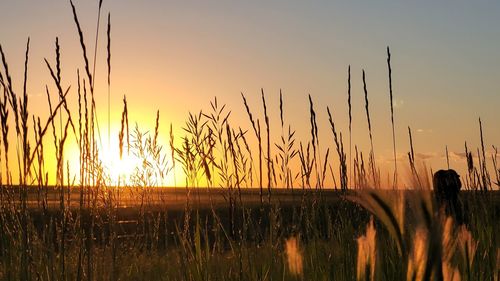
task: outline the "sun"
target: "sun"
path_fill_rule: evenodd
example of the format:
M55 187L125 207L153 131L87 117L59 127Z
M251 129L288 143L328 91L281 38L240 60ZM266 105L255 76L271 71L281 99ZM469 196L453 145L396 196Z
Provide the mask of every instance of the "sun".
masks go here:
M179 183L183 182L184 177L180 168L176 166L177 172L175 175L174 164L171 155L170 147L163 145L161 147L159 156L153 157L152 153L145 147L139 149L132 141L129 149L126 143L120 156L119 142L118 137L114 138L112 136L109 141L104 138L97 143L97 158L98 164L102 169L102 174L106 186L115 187L139 186L148 187L175 187ZM74 181L78 181L80 177L80 152L77 144L69 145L65 148L65 158L71 165L68 164L68 168L72 176ZM163 144L164 140L159 136L158 143Z
M120 157L119 150L114 148L111 146L107 149L101 150L100 155L100 159L103 166L105 172L110 181L110 186L131 185L131 179L140 167L141 163L141 160L133 154L125 153Z
M160 163L145 150L138 157L137 149L124 147L121 157L120 155L118 139L108 145L103 145L99 152L99 159L102 165L105 174L110 181L108 185L113 186L131 186L135 185L140 186L174 186L175 182L174 171L170 168L172 163L168 162L164 162ZM168 153L167 150L162 153Z

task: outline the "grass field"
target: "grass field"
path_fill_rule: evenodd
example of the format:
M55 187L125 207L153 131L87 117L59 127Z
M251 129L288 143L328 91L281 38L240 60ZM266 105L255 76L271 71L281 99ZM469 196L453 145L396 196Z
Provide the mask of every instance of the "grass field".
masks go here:
M416 233L424 224L419 204L433 195L423 191L383 191L367 190L346 193L330 190L276 190L272 204L260 205L258 189L241 191L242 201L233 205L225 198L227 191L223 189L205 190L168 189L136 190L122 190L120 195L114 194L108 199L97 200L95 206L79 209L79 190L71 191L62 212L60 208L59 193L53 189L49 191L47 208L31 205L28 212L29 254L31 261L29 274L32 279L50 280L75 279L110 280L283 280L310 279L348 280L363 279L358 264L364 254L371 257L364 261L367 273L373 268L376 280L403 280L408 274L409 264L422 267L416 277L425 273L425 259L435 254L436 249L416 249L419 237ZM459 226L442 226L440 221L433 221L428 227L428 236L438 228L444 256L451 255L449 262L465 280L493 280L498 277L498 238L500 209L499 192L470 192L461 193L464 209L469 210L466 224L472 235ZM1 279L16 280L21 272L22 245L18 237L22 232L18 211L20 202L12 202L9 208L2 208L2 238L0 246L2 257ZM378 216L374 224L375 237L369 235L371 213L362 207L368 202L376 204L371 198L380 198L389 203L396 198L402 199L403 212L398 214L398 206L390 205L397 221L395 226L384 220L383 209L373 209ZM404 238L400 245L391 231L397 227ZM413 256L415 250L424 251L424 261ZM360 252L366 241L373 254ZM137 192L148 192L143 202ZM28 197L37 197L33 191ZM398 251L398 245L407 249ZM351 198L364 198L364 202Z
M250 107L246 96L242 94L242 103L248 117L247 124L232 123L230 110L217 99L211 101L209 110L190 113L182 127L185 135L176 138L170 125L170 142L165 146L159 143L160 112L156 112L156 129L150 133L129 129L129 106L124 96L119 137L119 159L133 154L140 164L115 184L103 162L95 99L94 78L88 54L95 50L88 50L76 9L71 2L74 21L78 32L85 68L76 70L78 82L70 87L60 76L60 46L56 38L56 63L45 61L57 93L47 92L49 116L45 119L30 114L29 97L26 91L29 55L29 38L26 48L24 83L22 93L13 87L6 56L1 47L2 67L0 74L0 124L2 133L0 154L0 280L500 280L500 170L497 165L498 154L495 145L491 154L483 137L481 118L479 124L481 147L471 149L465 144L467 171L462 176L461 206L465 215L462 221L438 208L432 191L431 172L416 161L409 127L408 177L408 190L398 190L398 180L404 179L397 169L392 88L391 52L387 47L394 166L390 187L382 183L373 143L368 91L363 70L363 86L370 151L364 155L351 140L351 121L343 137L328 107L330 139L319 139L316 106L309 95L310 137L299 140L284 114L284 98L280 91L280 128L271 131L268 106L264 89L259 93L263 114L258 116ZM79 149L79 163L69 163L65 157L65 145L73 138ZM109 97L111 66L111 22L108 14L107 31L107 76ZM162 188L161 181L172 175L184 183L184 188ZM55 151L56 165L51 166L46 159L48 146ZM348 108L351 113L350 66L348 72ZM67 95L77 95L78 104L70 104ZM70 164L78 167L77 175L70 174ZM53 183L48 180L50 174L56 179ZM279 140L273 144L271 135Z

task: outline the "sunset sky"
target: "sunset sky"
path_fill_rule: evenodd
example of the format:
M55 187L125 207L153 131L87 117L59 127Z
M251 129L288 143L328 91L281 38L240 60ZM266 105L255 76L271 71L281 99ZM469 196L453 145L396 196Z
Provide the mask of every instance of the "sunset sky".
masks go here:
M263 120L259 89L264 88L270 109L272 139L277 141L279 136L279 90L283 92L286 123L296 130L298 141L308 142L310 133L308 94L312 95L318 117L319 133L324 146L334 147L326 112L326 105L332 109L335 121L347 142L348 130L347 93L347 68L351 64L353 107L353 142L368 154L369 144L361 76L363 68L366 72L376 160L382 169L383 183L392 169L392 146L386 53L386 47L391 46L397 149L402 178L407 167L408 125L412 128L414 145L419 160L424 160L434 170L447 167L444 153L446 144L450 152L450 166L463 171L465 160L460 156L464 151L464 141L475 151L480 144L478 117L482 118L486 149L491 153L493 145L500 146L500 1L492 1L267 1L159 1L103 0L96 71L97 106L102 134L107 140L106 29L107 13L111 13L112 66L111 87L111 124L112 144L117 142L123 95L127 95L131 124L137 123L146 130L154 128L156 110L160 111L160 139L168 147L168 127L173 124L177 137L183 134L181 129L190 112L207 109L215 96L232 110L232 123L247 129L251 128L239 93L245 93L255 116ZM43 59L55 62L54 41L59 36L61 48L63 85L73 87L69 100L76 104L76 68L83 69L83 60L69 0L30 1L26 0L1 0L0 5L0 43L6 55L15 88L21 94L26 39L31 37L28 85L31 114L46 116L48 111L44 85L56 91ZM98 1L75 1L92 65L97 16Z

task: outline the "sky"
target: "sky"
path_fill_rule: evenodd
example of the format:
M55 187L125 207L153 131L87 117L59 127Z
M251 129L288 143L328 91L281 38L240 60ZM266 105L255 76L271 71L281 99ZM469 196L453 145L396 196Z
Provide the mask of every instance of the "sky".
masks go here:
M298 139L307 143L310 132L308 94L312 96L317 111L320 137L327 146L334 147L325 107L330 107L339 130L348 135L347 85L347 67L351 65L353 108L353 142L368 154L369 144L361 74L365 70L369 97L376 160L383 170L382 174L392 172L392 147L386 47L390 46L396 125L396 147L401 171L407 167L406 155L409 150L408 127L412 129L414 147L418 158L434 170L446 168L445 147L450 151L450 167L463 171L465 162L462 156L465 140L473 151L480 145L478 117L482 119L486 150L491 153L493 145L500 145L499 115L500 95L500 28L500 1L178 1L159 1L103 0L100 35L96 62L96 96L100 123L103 131L107 130L106 41L106 13L111 12L112 63L111 90L111 142L116 142L120 123L123 95L127 96L131 121L146 129L154 129L155 113L159 109L161 124L160 138L168 143L168 129L171 122L177 135L182 136L182 127L190 112L209 109L209 103L215 96L232 111L232 122L246 129L251 129L241 98L241 93L246 94L251 109L263 119L260 92L263 88L270 107L271 130L276 132L272 139L279 139L279 90L283 91L286 122L296 130ZM69 0L32 1L24 0L2 0L0 4L0 43L6 54L15 88L21 89L26 41L30 36L30 53L28 90L32 114L47 116L46 85L55 90L43 59L55 62L54 43L57 36L61 45L63 84L76 89L76 68L83 69L83 60ZM98 1L80 1L74 0L91 58L94 50ZM73 91L69 98L74 104L77 94Z

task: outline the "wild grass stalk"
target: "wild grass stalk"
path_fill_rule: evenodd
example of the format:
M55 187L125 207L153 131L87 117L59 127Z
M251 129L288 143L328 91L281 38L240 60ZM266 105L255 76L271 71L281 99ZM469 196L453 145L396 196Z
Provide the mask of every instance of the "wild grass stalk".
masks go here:
M249 163L249 159L245 154L246 150L243 149L244 144L243 137L243 132L240 126L237 130L234 129L232 130L233 138L235 142L236 154L238 160L237 163L239 164L237 168L238 168L240 180L240 188L244 181L248 187L247 179L248 175L248 171L251 170L251 164ZM275 185L277 185L275 176L273 172ZM239 188L238 190L239 194L241 191ZM274 168L273 171L274 172Z
M72 0L70 0L70 2L72 9L75 24L76 24L78 35L79 33L80 45L83 53L83 57L85 64L85 69L90 88L91 93L93 93L93 87L94 85L93 80L93 76L90 72L89 62L88 61L86 45L85 45L83 33L79 22L75 7ZM100 7L99 9L99 14L100 12Z
M64 181L64 173L63 169L64 161L64 145L66 141L68 134L67 129L68 131L69 120L65 126L63 134L60 139L57 153L57 180L60 190L60 201L61 223L60 227L61 229L60 247L61 255L61 280L66 280L66 275L65 268L66 264L65 260L66 252L65 248L66 240L66 210L65 201L64 194L65 196Z
M391 59L391 55L389 47L387 45L387 63L388 67L389 87L390 105L391 115L392 135L393 145L394 167L393 189L396 189L398 185L397 162L396 147L395 125L394 118L393 96L392 83L392 76Z
M308 95L309 99L309 111L310 115L311 135L311 142L313 150L313 158L314 166L316 173L316 188L322 188L322 186L320 174L320 168L318 168L318 165L321 165L321 152L319 146L318 129L316 119L316 113L314 109L314 106L313 101L311 95Z
M269 117L267 113L267 109L265 96L264 91L265 90L261 89L261 93L265 122L266 126L267 154L266 160L267 164L267 180L268 196L268 200L270 204L271 202L271 186L272 188L271 179L271 166L272 160L271 155L270 134L270 130Z
M259 182L260 194L260 198L261 206L263 203L263 193L262 174L262 145L261 130L260 126L259 119L255 121L248 105L246 98L242 92L241 94L244 105L253 129L258 142L259 160Z
M20 172L20 179L19 181L22 188L22 201L21 213L22 217L21 221L22 225L22 244L21 265L22 269L20 277L21 280L27 280L31 278L31 271L29 261L31 255L30 250L30 242L28 234L28 215L27 211L28 189L28 181L27 181L30 168L29 157L30 151L28 139L28 122L29 118L28 107L28 97L26 85L27 85L28 66L29 54L30 38L28 37L26 48L24 69L23 92L23 96L22 101L20 98L20 113L22 132L22 150L21 155L23 163L22 168L23 166L22 175ZM17 123L15 127L19 127Z
M59 84L58 88L59 96L59 98L62 93L62 90L60 86L61 82L61 72L60 53L60 49L58 37L56 37L55 46L56 44L56 71L57 71L56 75L54 79L56 82L56 84ZM60 135L62 135L62 128L63 124L62 119L62 114L59 114L59 119ZM52 76L54 77L53 73L52 71ZM46 63L48 65L47 60Z
M345 192L347 191L348 186L347 169L346 160L346 156L343 150L343 148L342 141L339 142L339 140L333 119L329 107L327 107L327 112L328 114L332 132L334 137L334 141L336 146L337 152L339 159L339 173L341 185L341 190Z
M91 98L91 105L90 103L91 111L90 116L88 115L87 102L87 94L84 95L85 99L85 103L86 113L85 112L86 120L85 124L86 129L85 133L86 141L86 157L90 156L94 156L96 153L94 133L94 109L95 105L94 98L94 81L93 76L90 72L89 62L88 59L86 46L85 44L83 32L80 25L74 4L73 4L72 0L70 0L70 4L72 9L73 17L77 30L84 61L84 66L87 77ZM90 205L90 199L92 192L90 189L90 185L94 185L96 181L95 175L89 173L89 193L88 191L89 200L88 201ZM91 171L94 170L94 165L93 161L89 161L89 167ZM84 92L86 92L86 84L84 80ZM100 15L100 6L98 12ZM96 43L96 50L97 48L97 41ZM103 3L101 2L99 6ZM90 119L90 122L87 121ZM91 276L91 273L88 274Z
M18 128L19 120L19 116L17 100L16 96L13 90L12 81L12 79L9 72L9 69L4 52L0 43L0 54L2 57L2 63L4 68L5 74L5 78L2 78L4 87L5 93L7 93L7 99L13 111L16 127L16 132L19 136L19 126Z
M85 168L84 159L84 155L85 139L83 136L83 128L82 122L84 122L84 118L82 115L82 94L80 74L79 69L77 69L77 83L78 105L78 139L80 139L79 146L79 162L80 170L79 168L80 182L79 186L80 190L80 202L79 206L82 210L84 197L83 198L84 174L84 166Z
M174 136L173 132L172 123L170 123L170 131L169 135L170 137L169 142L171 154L172 167L174 180L174 187L177 187L176 172L175 167L175 155L174 140Z
M58 151L58 143L57 132L55 122L55 120L51 120L50 124L52 129L53 141L55 150ZM50 96L50 92L48 88L48 86L45 87L47 97L47 101L50 113L51 111L52 113L52 104ZM61 116L61 114L58 115ZM60 120L62 120L61 118Z
M44 172L43 149L43 144L36 152L37 165L37 169L34 169L35 176L36 180L37 190L37 208L45 208L45 200L42 196L44 185L43 176L44 178ZM33 124L33 134L36 142L38 142L39 134L39 130L41 130L40 119L41 118L35 119L35 116L32 116ZM3 193L3 187L2 186L0 191ZM3 205L3 200L0 200L2 203ZM42 204L42 206L39 205Z
M228 123L226 123L226 129L228 146L227 151L228 149L229 154L233 160L233 173L228 177L232 178L234 174L236 180L235 184L238 190L240 205L243 206L243 202L241 198L241 193L240 189L239 180L238 167L239 165L237 160L230 128ZM229 201L230 223L231 237L234 237L236 233L235 224L235 219L236 199L234 195L234 191L233 180L229 178L227 187L229 188Z
M226 111L226 104L220 105L219 104L216 96L213 101L210 102L211 110L208 114L202 112L202 114L207 121L207 132L206 132L202 142L207 148L200 152L203 156L205 173L207 176L214 175L214 176L218 173L226 179L228 178L228 159L227 155L228 149L228 137L227 126L231 111ZM216 180L213 176L208 179L208 185L212 187ZM223 155L220 163L216 163L216 154Z
M240 127L240 135L242 139L245 149L246 152L249 158L248 171L246 177L246 181L249 180L250 182L249 186L247 183L247 187L253 187L253 170L254 164L253 166L254 160L252 154L252 150L251 150L247 140L245 136L247 132L246 130L244 133Z
M324 159L322 171L321 176L321 182L323 187L325 186L324 183L325 183L327 167L328 167L329 149L328 147L327 150L325 154L325 159Z
M369 134L370 142L370 152L369 161L372 178L374 186L378 188L379 187L379 181L378 174L376 170L375 157L374 153L373 140L372 132L371 121L369 110L369 104L367 87L366 85L365 72L366 71L362 70L362 75L363 85L365 100L365 109L367 118Z
M78 129L80 142L79 143L79 163L80 167L79 172L80 178L79 191L79 229L77 235L79 242L79 249L77 261L77 269L76 280L81 281L82 279L83 263L82 263L84 251L84 221L83 223L84 202L85 172L86 162L85 151L86 143L86 138L83 137L84 132L82 122L85 122L86 116L84 117L82 116L83 112L82 107L86 107L86 105L82 105L82 91L80 81L81 81L79 69L77 69L77 77L78 108L78 119L79 125Z
M97 54L99 38L100 23L100 19L101 11L103 0L99 0L98 11L97 18L95 42L94 49L94 57L93 64L92 77L95 77L95 73L97 58ZM91 84L92 86L91 88L93 93L95 80L92 80Z
M332 166L330 163L328 166L330 174L332 178L333 184L334 189L337 190L338 190L337 179L336 181L335 172L334 174Z
M482 183L482 189L483 191L487 191L490 189L491 185L490 176L487 168L486 159L485 147L484 143L483 130L481 119L480 117L479 119L480 139L481 143L481 147L482 159L480 162L480 167Z
M4 151L3 156L4 157L6 181L5 184L9 185L11 181L9 179L9 163L8 158L9 148L8 131L9 133L8 117L9 113L8 106L8 102L7 89L4 85L2 80L3 88L3 100L0 96L0 120L2 133L3 147ZM2 184L3 187L3 181Z
M359 154L360 156L360 175L361 183L360 188L363 189L370 188L370 186L369 173L365 170L367 170L365 163L362 150Z
M128 112L126 96L124 96L123 100L123 104L124 104L122 113L121 122L121 127L119 135L119 152L120 160L123 156L124 139L126 136L127 144L127 151L129 151L130 144L129 139L129 133L128 116Z
M492 147L494 151L494 154L491 156L494 170L496 181L495 185L497 185L497 188L500 188L500 170L498 165L497 164L498 153L498 149L497 147L493 145Z
M311 143L309 142L308 141L307 146L305 150L304 150L302 141L301 143L300 141L300 148L298 152L299 157L301 165L301 170L300 175L303 189L307 187L308 188L310 189L311 187L310 179L316 159L314 157L311 157L310 149Z
M84 116L84 123L83 136L84 140L82 146L81 152L83 155L83 162L80 168L84 176L81 180L87 191L85 195L86 195L87 199L87 207L90 207L91 199L91 173L88 171L92 171L90 162L91 162L90 155L91 157L91 148L93 140L91 140L90 131L89 112L89 108L88 95L86 83L85 79L83 79L83 109L82 109Z
M355 155L353 165L353 181L354 189L358 189L360 184L359 185L360 177L360 172L361 174L360 166L360 162L358 150L356 145L355 147Z
M111 135L110 131L111 123L110 125L111 103L110 97L111 91L111 39L111 22L110 13L108 13L107 32L107 74L108 106L108 148L110 145ZM94 64L94 69L95 67L95 62Z
M276 163L279 163L280 172L279 176L282 186L286 188L293 188L292 175L290 164L296 156L298 152L295 148L295 131L292 131L289 124L288 129L286 136L285 133L284 115L283 102L283 97L280 89L280 101L279 105L280 111L281 136L281 140L279 143L275 143L275 145L278 150L278 155L276 155Z
M408 127L408 132L409 140L410 150L408 153L409 164L413 179L412 180L413 188L418 188L419 190L423 186L415 164L415 157L411 129L412 128Z
M5 73L5 79L3 74L1 78L2 85L4 89L3 94L4 99L3 100L2 111L1 115L2 127L2 133L4 141L6 173L6 182L8 185L12 184L12 180L10 174L8 155L9 148L8 141L8 132L9 128L8 121L8 112L7 104L8 102L13 110L13 112L16 124L18 124L18 116L17 101L15 97L13 99L12 79L10 75L9 70L4 51L0 43L0 54L2 58L2 63ZM16 127L16 132L19 133L17 125ZM0 75L2 73L0 70Z
M352 179L352 168L353 170L352 163L352 114L351 93L351 68L349 64L348 69L348 106L349 126L349 171L348 185L349 187L349 181L352 187L353 184Z
M467 167L466 188L470 190L475 190L477 189L476 176L477 170L474 166L474 162L472 152L468 150L467 142L465 142L464 147L465 147L465 151Z

